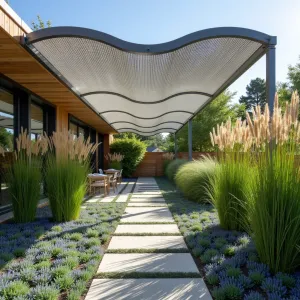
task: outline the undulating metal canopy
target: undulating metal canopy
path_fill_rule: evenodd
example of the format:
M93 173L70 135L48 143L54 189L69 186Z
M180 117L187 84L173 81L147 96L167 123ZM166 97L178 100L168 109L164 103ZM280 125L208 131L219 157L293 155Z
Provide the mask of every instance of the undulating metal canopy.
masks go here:
M167 43L152 45L144 45L127 42L98 31L75 27L54 27L33 32L27 35L26 44L33 53L55 74L63 81L86 103L119 132L134 132L144 136L165 132L175 133L189 120L207 104L216 97L268 51L276 46L276 38L257 31L242 28L230 27L214 28L199 31Z

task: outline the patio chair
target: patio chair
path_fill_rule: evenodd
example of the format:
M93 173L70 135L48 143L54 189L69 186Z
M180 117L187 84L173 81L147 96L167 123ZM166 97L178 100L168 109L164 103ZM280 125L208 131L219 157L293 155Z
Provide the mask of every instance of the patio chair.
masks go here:
M118 183L121 184L122 180L122 173L123 169L121 169L120 172L117 173L117 175Z
M112 187L114 192L117 190L118 190L117 184L118 182L118 172L115 172L112 177L110 177L109 183Z
M96 194L96 190L98 187L101 192L101 187L103 187L104 191L104 196L107 196L108 192L107 194L108 184L108 180L106 176L98 176L96 175L90 174L88 175L89 181L89 191L91 195L92 193L92 189L94 195Z

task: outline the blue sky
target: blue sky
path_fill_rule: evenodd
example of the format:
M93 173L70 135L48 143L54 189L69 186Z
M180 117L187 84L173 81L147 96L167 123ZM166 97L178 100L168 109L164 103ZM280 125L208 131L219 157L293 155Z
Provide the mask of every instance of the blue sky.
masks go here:
M59 0L48 1L44 0L10 0L10 5L29 26L38 13L45 20L52 20L52 26L60 26L64 25L86 27L105 32L125 40L138 43L160 43L172 40L195 31L207 28L222 26L234 26L250 28L264 32L271 35L277 35L278 39L277 54L277 81L286 81L288 65L297 63L300 52L300 0L214 0L153 0L149 1L141 0ZM245 92L245 88L251 79L258 77L265 78L265 59L263 58L231 86L229 90L238 92L235 101Z

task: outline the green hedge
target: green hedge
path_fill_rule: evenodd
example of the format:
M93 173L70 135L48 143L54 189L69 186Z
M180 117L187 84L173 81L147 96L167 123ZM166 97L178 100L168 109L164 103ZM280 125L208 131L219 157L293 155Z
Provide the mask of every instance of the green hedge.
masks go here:
M175 181L177 186L189 200L201 203L210 201L207 194L207 190L210 177L214 175L216 167L216 162L212 159L207 157L200 160L196 161L189 162L181 166L175 176Z
M145 154L146 150L146 144L141 141L140 141L136 139L127 138L123 139L117 139L110 145L110 149L111 153L119 153L125 156L122 162L123 172L124 177L128 177L132 176L138 165L142 160Z
M168 164L166 168L166 175L170 181L174 182L175 176L180 166L184 165L183 164L187 163L187 160L181 159L175 159Z

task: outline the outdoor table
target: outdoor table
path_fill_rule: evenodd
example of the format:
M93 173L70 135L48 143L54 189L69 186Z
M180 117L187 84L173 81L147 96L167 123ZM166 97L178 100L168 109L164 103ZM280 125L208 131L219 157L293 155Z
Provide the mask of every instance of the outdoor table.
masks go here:
M111 193L110 192L110 186L109 182L111 177L113 176L109 174L108 175L98 174L90 174L88 175L89 183L89 191L91 195L91 186L92 182L96 181L100 181L106 179L108 180L107 190L107 194Z

